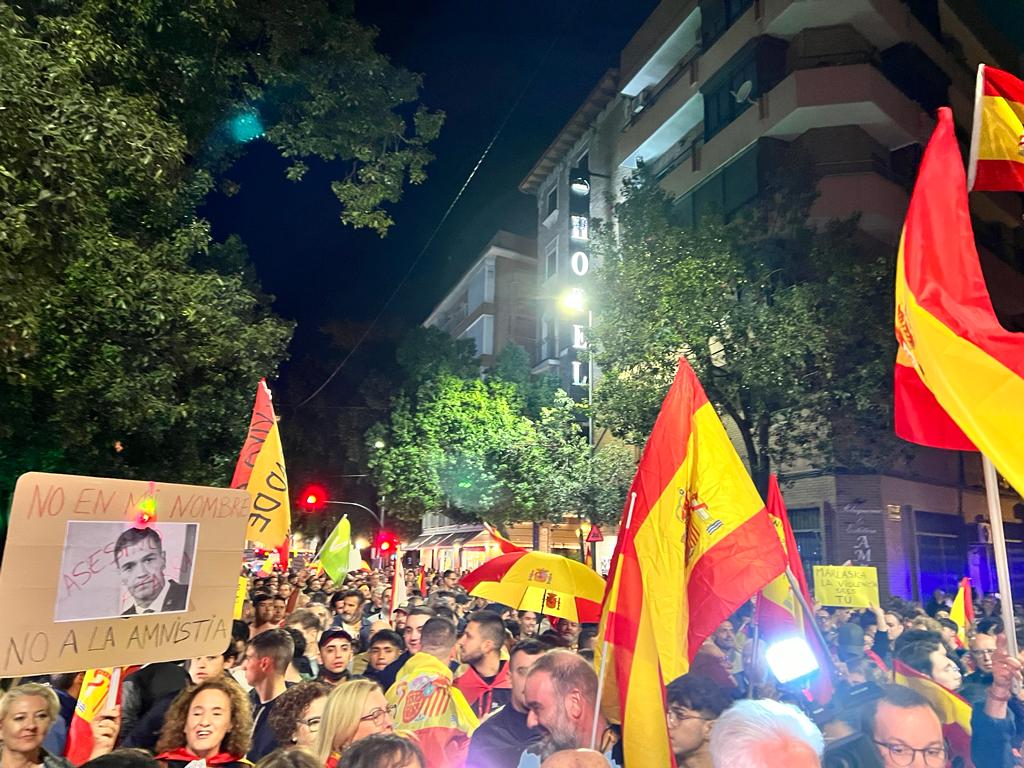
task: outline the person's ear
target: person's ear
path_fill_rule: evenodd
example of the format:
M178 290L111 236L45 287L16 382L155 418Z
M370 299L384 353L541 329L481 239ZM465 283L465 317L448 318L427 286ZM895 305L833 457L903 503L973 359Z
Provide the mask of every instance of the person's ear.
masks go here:
M566 712L571 720L577 720L581 719L584 712L584 703L583 698L578 690L573 690L564 698Z

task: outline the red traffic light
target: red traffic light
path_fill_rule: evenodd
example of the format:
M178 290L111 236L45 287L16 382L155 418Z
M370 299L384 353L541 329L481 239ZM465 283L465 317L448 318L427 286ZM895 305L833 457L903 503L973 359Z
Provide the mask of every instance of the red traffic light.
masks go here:
M327 502L327 492L323 487L317 484L309 484L303 490L300 496L300 506L311 511L319 511L323 509Z
M381 557L390 557L397 550L398 544L398 537L392 531L383 530L378 533L375 540L375 547Z

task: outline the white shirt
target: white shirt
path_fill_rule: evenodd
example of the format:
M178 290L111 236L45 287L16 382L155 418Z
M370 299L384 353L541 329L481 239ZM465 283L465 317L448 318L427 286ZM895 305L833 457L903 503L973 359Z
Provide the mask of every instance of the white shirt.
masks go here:
M148 607L144 609L140 606L138 602L133 599L133 603L137 614L152 613L158 613L162 612L164 603L168 595L171 584L170 580L165 578L165 583L163 588L153 601L149 603Z

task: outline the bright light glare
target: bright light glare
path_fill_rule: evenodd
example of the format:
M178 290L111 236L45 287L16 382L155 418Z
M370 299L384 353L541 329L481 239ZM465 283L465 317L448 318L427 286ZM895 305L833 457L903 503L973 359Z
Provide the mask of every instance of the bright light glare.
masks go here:
M364 538L359 538L354 541L356 549L364 549L369 546L369 542Z
M313 494L309 494L306 498L306 504L312 505L317 503L317 496Z
M578 312L583 312L586 307L586 298L584 290L578 287L574 287L566 291L560 296L559 301L562 306L568 309Z
M378 439L374 442L373 447L376 449L382 449L386 446L383 440Z
M255 111L250 110L238 113L229 120L228 127L230 133L233 140L239 143L245 143L253 140L263 135L264 129L259 116Z
M772 673L780 683L785 684L810 675L819 669L819 665L813 652L806 640L800 637L791 637L775 642L768 646L765 653L767 663Z

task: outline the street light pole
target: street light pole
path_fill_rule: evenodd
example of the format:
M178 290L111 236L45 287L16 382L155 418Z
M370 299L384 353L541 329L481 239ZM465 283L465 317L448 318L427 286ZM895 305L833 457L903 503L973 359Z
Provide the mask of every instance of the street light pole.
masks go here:
M323 503L329 504L353 506L360 508L370 513L383 531L385 516L383 510L378 514L368 507L359 503L346 501L327 500Z

